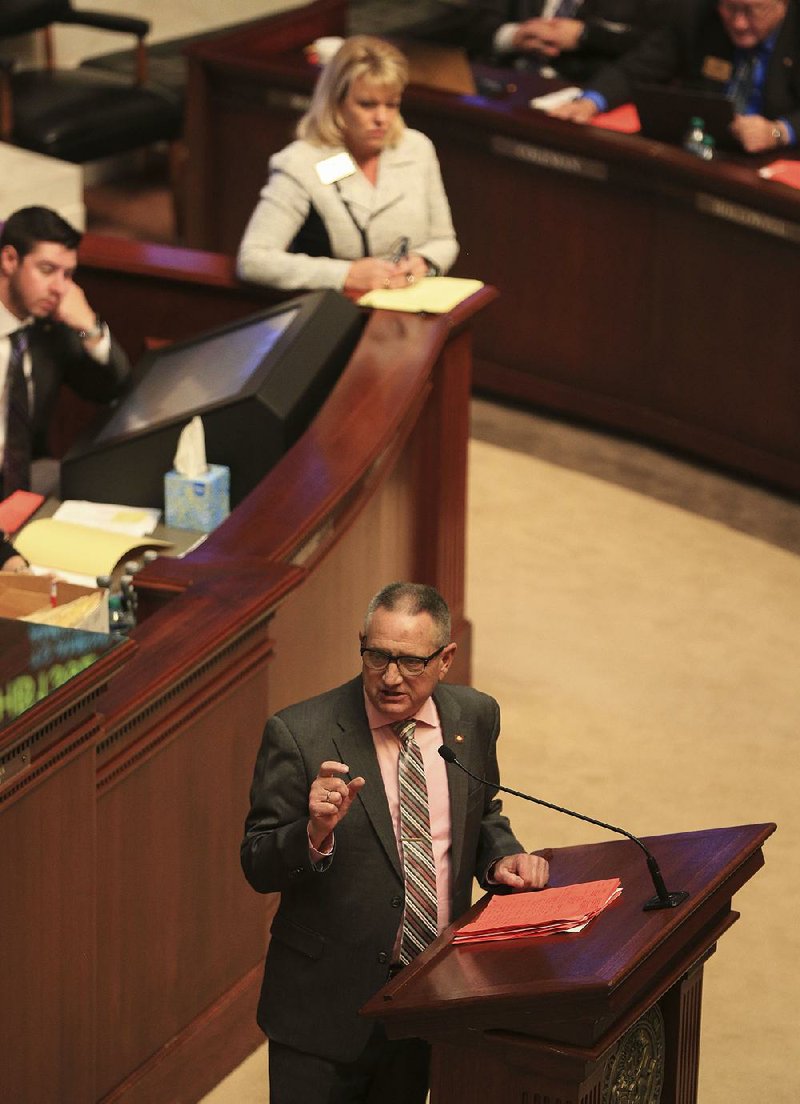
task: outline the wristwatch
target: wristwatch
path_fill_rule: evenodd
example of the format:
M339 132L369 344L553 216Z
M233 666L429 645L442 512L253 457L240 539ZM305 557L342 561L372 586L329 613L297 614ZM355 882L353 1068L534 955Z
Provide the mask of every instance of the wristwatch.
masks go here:
M95 321L93 326L88 329L81 329L76 331L79 338L83 341L96 339L102 336L104 332L104 324L98 315L95 315Z

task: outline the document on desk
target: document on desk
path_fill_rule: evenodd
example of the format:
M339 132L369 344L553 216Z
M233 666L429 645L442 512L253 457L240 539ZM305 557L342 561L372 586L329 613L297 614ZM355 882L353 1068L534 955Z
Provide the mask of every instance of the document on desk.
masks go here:
M453 938L454 943L478 942L579 932L622 893L620 878L561 887L492 897L477 918L458 929Z
M565 105L581 97L582 89L577 86L568 86L534 98L529 101L529 106L534 109L549 112Z
M153 532L160 519L161 511L155 508L139 507L118 504L98 503L80 500L65 500L59 506L52 516L57 520L93 527L134 536L145 536Z
M450 277L427 277L417 282L398 289L375 289L366 293L358 301L358 305L378 309L393 310L411 313L445 314L484 286L481 280Z
M118 563L126 558L135 549L148 547L157 548L170 547L169 542L151 537L137 537L57 520L52 517L33 521L22 529L15 539L15 547L30 563L34 569L39 568L94 580L97 576L110 574Z

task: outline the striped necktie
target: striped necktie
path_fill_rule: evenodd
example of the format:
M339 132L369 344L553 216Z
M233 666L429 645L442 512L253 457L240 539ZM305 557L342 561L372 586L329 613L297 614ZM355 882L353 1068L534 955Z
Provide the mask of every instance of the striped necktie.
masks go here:
M410 719L392 725L401 745L398 765L400 820L400 841L405 883L405 905L400 950L400 963L406 965L438 935L436 875L431 836L430 819L424 765L419 747L414 738L416 720Z
M24 370L24 358L28 345L28 328L21 328L10 335L10 351L7 376L7 420L2 473L3 495L8 495L19 489L28 490L30 485L30 470L32 443L32 431L28 397L28 388Z

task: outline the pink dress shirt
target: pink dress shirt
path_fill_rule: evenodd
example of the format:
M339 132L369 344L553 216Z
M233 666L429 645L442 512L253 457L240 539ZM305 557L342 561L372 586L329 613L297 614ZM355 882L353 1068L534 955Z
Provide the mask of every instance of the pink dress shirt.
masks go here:
M451 825L449 795L445 761L437 753L442 741L441 724L432 698L428 698L415 715L416 724L415 739L421 751L425 768L432 841L437 883L438 929L440 933L450 922L451 853ZM387 719L385 715L376 710L365 695L366 712L376 751L399 851L400 831L398 770L400 743L391 726L397 718Z

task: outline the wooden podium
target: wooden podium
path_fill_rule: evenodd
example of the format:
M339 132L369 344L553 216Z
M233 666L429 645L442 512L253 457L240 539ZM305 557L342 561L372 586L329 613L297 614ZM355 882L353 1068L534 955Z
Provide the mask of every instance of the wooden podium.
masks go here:
M391 1037L420 1036L432 1043L431 1104L689 1104L697 1099L703 966L719 939L739 917L731 907L732 896L763 864L762 845L775 829L774 823L684 833L645 840L658 859L669 890L688 890L690 898L675 910L644 912L641 907L654 893L643 855L630 840L556 849L551 858L551 886L621 876L624 893L580 934L458 945L451 944L454 923L427 951L376 995L363 1011L382 1020Z

